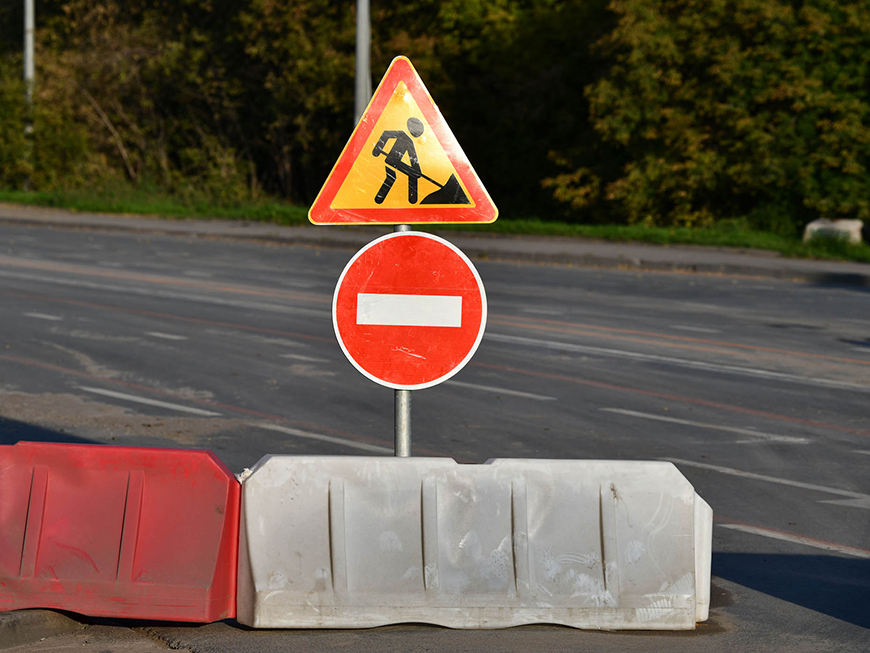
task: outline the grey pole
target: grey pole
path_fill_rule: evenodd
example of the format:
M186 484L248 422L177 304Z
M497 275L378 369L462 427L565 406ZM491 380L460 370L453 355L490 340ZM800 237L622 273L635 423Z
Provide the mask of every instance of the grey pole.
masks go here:
M24 155L29 164L33 159L33 145L31 141L33 132L32 115L32 107L35 72L34 57L34 40L35 18L34 0L25 0L24 5L24 76L26 99L26 115L24 127L25 141L25 151ZM29 175L23 181L23 190L27 191L31 190L31 181Z
M411 454L411 390L394 390L395 410L395 457L409 457Z
M33 86L35 74L34 57L34 29L35 19L34 0L25 0L24 7L24 79L26 87L26 95L28 106L32 101Z
M356 49L355 92L355 103L354 124L358 123L364 112L372 95L370 59L370 47L371 37L369 0L357 0Z
M411 454L411 390L394 390L395 416L395 456L400 457L409 457ZM394 232L406 232L411 230L411 226L406 224L394 225Z

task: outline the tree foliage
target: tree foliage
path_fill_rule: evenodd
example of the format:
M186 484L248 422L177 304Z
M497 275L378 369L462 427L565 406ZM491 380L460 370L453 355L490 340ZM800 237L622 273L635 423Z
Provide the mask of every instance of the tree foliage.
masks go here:
M372 70L375 84L394 55L410 56L504 216L553 215L577 221L699 225L734 216L748 216L754 225L787 232L812 217L870 217L870 14L866 0L426 0L424 0L372 0ZM314 197L352 130L355 44L355 2L321 0L43 0L37 3L37 87L32 107L24 103L21 79L21 2L0 6L0 185L19 187L27 180L37 187L91 185L101 181L156 185L176 194L232 204L267 192L307 203Z
M613 62L607 74L586 89L596 133L611 150L611 161L620 161L617 170L586 161L550 181L558 197L578 209L604 204L633 223L703 225L725 216L748 215L758 226L789 231L803 218L870 217L870 11L866 0L615 0L610 6L619 16L618 26L596 45Z

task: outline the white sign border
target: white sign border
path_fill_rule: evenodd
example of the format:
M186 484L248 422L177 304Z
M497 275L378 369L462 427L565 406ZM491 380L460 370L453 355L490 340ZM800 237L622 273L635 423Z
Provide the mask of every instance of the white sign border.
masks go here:
M456 246L444 239L428 233L416 231L401 231L387 234L372 241L359 250L350 260L343 270L336 284L332 305L332 316L334 331L340 347L345 356L356 369L364 376L378 384L396 390L417 390L432 387L449 379L463 369L476 352L482 340L487 321L488 312L487 299L483 283L476 268L467 256ZM369 249L387 239L409 237L409 236L424 237L440 243L448 247L458 255L470 269L477 283L481 298L481 321L476 339L465 358L450 371L438 378L425 383L413 385L402 385L388 382L373 375L361 367L347 350L341 336L338 325L336 309L339 289L347 273L359 257Z

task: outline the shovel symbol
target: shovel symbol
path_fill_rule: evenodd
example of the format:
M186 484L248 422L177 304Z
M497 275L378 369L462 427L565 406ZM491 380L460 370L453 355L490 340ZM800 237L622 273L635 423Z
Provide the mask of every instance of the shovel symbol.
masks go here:
M439 189L426 196L419 204L470 204L469 200L453 173L449 178L445 184L441 184L426 175L421 174L422 177L439 187Z

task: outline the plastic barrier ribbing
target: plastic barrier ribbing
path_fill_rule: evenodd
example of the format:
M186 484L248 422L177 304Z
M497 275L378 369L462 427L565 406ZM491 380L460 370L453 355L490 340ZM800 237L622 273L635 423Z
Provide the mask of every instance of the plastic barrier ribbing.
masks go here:
M690 629L708 617L712 511L672 464L659 462L496 460L484 465L459 465L450 459L406 458L266 456L243 482L239 567L238 620L253 627L365 627L402 622L425 622L460 628L496 628L531 623L555 623L584 628Z
M12 446L0 446L0 610L41 607L60 609L96 616L208 622L235 616L236 575L240 486L232 474L211 452L66 444L20 443Z

